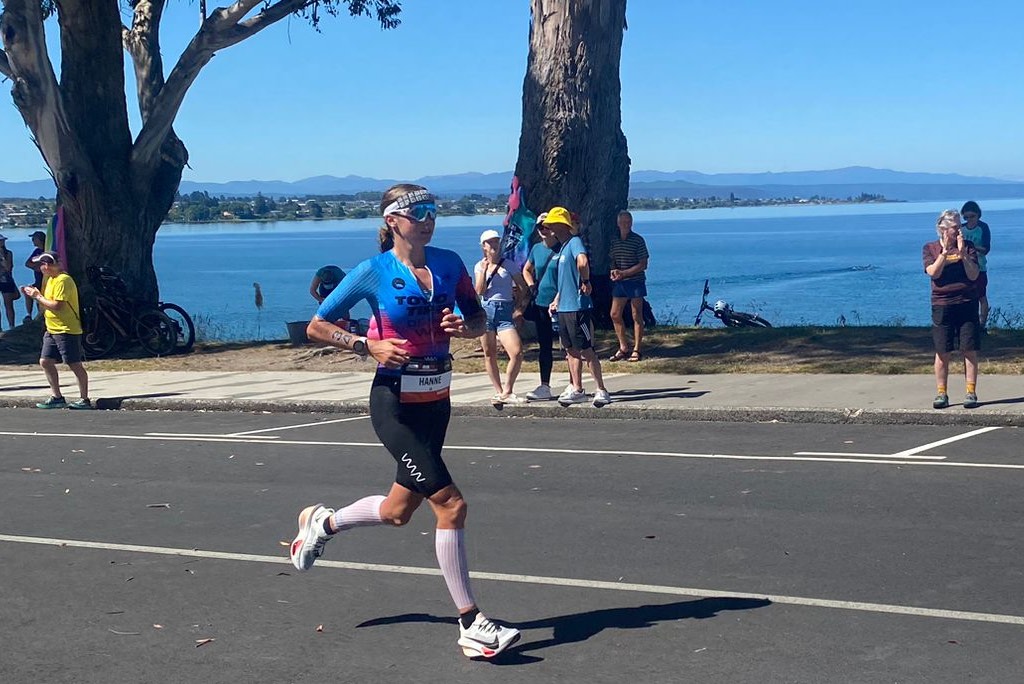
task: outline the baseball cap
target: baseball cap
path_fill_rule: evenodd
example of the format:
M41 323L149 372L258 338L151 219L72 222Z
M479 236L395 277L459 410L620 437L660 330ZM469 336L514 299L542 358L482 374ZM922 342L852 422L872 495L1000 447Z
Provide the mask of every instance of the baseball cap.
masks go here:
M499 239L500 241L501 236L496 230L490 229L484 231L480 236L480 243L482 244L492 239Z
M41 238L46 238L46 233L42 231L36 231L32 233L29 235L30 239Z
M0 234L0 240L5 240L7 239L5 235Z
M59 263L59 257L57 253L53 251L45 251L32 259L32 262L35 263L46 261L50 263Z
M556 206L549 210L546 214L543 222L548 225L556 223L560 223L570 228L574 227L571 215L569 211L563 207Z

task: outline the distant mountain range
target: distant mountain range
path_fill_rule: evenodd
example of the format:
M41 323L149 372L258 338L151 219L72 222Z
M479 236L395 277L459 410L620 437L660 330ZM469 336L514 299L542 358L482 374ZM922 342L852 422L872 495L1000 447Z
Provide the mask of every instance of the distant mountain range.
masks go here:
M815 196L843 198L864 193L883 195L892 200L919 200L1024 198L1024 182L953 174L906 172L857 166L838 169L814 171L712 174L682 170L669 172L649 170L634 171L631 175L630 196L650 198L686 198L727 197L731 194L741 199L764 199L780 197L808 197ZM230 181L222 183L182 182L180 188L182 195L201 190L215 196L250 196L260 193L272 197L350 194L365 191L381 191L399 181L395 179L381 179L352 175L342 177L323 175L295 181L265 180ZM456 197L471 194L494 196L507 193L512 171L493 173L468 173L422 177L413 181L428 187L441 196ZM53 182L48 180L11 183L0 181L0 198L54 197Z

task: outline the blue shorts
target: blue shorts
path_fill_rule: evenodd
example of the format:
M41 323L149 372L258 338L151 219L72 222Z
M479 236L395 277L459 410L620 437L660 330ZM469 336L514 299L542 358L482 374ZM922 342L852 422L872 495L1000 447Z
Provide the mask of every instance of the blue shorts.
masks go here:
M615 281L612 285L612 298L618 298L634 299L646 297L647 294L645 280L625 280L623 281Z
M510 301L498 301L492 300L484 303L484 308L487 315L486 331L491 332L500 332L506 330L515 328L512 318L514 309L514 303Z

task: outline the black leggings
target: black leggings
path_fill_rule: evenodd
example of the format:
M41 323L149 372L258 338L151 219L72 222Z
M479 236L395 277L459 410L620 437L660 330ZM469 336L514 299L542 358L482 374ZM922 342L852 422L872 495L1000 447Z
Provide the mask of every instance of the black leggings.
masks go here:
M553 353L552 346L554 338L548 307L530 304L536 310L534 319L539 347L539 358L538 356L541 383L549 386L553 365Z
M451 413L450 399L433 402L416 404L404 404L399 401L400 378L379 375L374 378L370 393L370 414L373 427L378 437L397 462L395 482L400 485L428 498L454 482L441 456L442 449Z

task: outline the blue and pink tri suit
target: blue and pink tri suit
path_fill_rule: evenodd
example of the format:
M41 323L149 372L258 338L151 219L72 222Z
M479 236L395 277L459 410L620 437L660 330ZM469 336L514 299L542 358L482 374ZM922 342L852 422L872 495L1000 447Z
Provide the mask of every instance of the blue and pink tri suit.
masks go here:
M375 340L399 338L408 340L406 349L412 358L449 359L450 337L440 327L442 312L446 308L454 311L457 305L464 319L469 319L482 310L472 281L461 258L453 251L427 246L425 250L426 264L432 276L433 292L425 292L420 286L410 269L395 257L392 251L384 252L357 265L318 308L316 315L323 320L334 321L360 301L367 300L373 312L367 337ZM377 375L401 376L401 369L390 369L378 364Z

